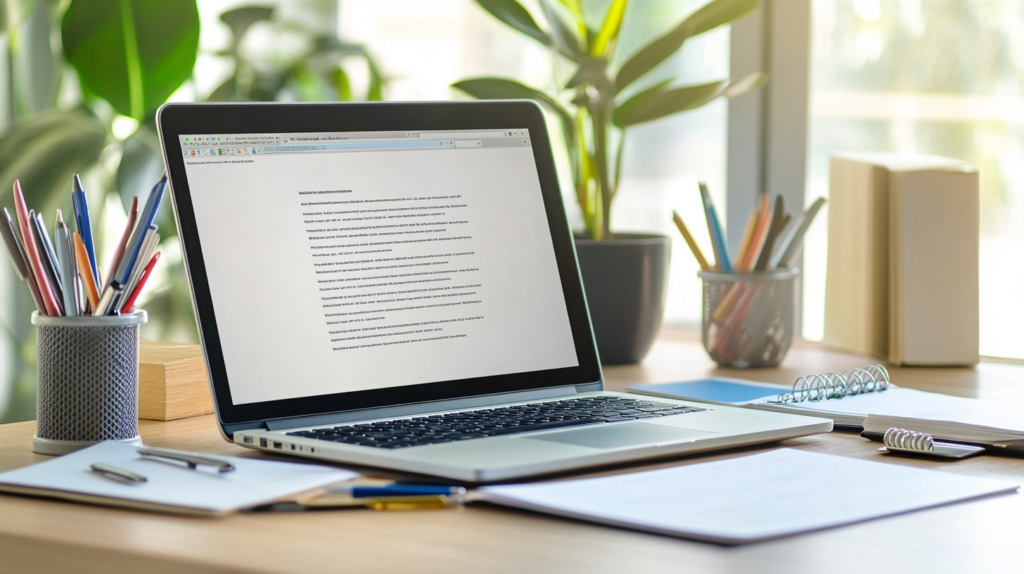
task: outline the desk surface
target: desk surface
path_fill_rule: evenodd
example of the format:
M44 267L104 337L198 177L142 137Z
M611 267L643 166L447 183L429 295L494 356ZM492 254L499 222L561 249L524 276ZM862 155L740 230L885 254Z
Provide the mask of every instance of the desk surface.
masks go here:
M1019 545L1024 536L1024 498L1017 494L950 506L760 544L726 547L633 532L495 507L477 506L452 510L388 513L361 510L297 514L234 515L223 519L187 518L0 495L0 572L55 571L94 572L319 572L323 571L468 572L735 572L974 572L1021 571ZM782 369L742 371L718 369L687 334L665 333L643 365L606 368L607 387L617 391L634 382L666 382L710 375L735 376L784 383L801 374L862 366L869 361L805 343L793 348ZM893 381L899 385L987 399L1024 401L1024 366L986 362L975 369L891 369ZM212 415L170 422L139 421L146 444L220 454L255 455L220 439ZM850 433L838 432L708 456L691 456L629 468L634 469L686 464L785 447L878 460L877 445ZM1024 459L986 456L954 462L885 457L888 462L936 469L940 471L1005 479L1024 484ZM0 471L46 459L29 451L34 422L0 425ZM875 490L885 485L864 485Z

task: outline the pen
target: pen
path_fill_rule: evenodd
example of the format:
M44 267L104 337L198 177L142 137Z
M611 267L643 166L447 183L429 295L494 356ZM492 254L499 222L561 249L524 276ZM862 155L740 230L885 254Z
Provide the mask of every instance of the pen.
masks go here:
M77 230L80 235L88 257L88 261L93 277L95 284L100 284L100 280L96 263L92 232L87 200L79 175L75 173L73 183L73 189L72 196L76 219Z
M36 241L38 250L56 299L62 315L63 315L63 289L60 277L59 265L56 260L56 255L49 237L47 230L40 214L30 211L30 223L32 226L33 235Z
M131 309L142 290L154 267L160 257L161 252L156 252L151 259L145 268L141 277L121 308L121 313L126 313Z
M243 510L244 513L282 512L295 512L333 510L351 508L369 508L380 511L401 511L435 509L441 509L462 503L453 497L439 495L425 496L366 498L357 499L353 498L319 497L301 498L295 501L280 502L265 504Z
M99 296L94 278L89 267L88 261L88 255L78 231L73 233L77 261L79 273L84 283L85 290L88 301L92 309L96 309L99 303Z
M431 485L400 484L396 483L382 486L368 486L344 484L328 488L326 493L333 494L348 494L354 498L372 498L422 496L446 496L465 497L466 489L462 487L454 487Z
M151 191L143 210L128 242L124 255L111 282L117 291L123 290L128 281L133 268L139 255L145 235L149 230L159 205L166 186L167 178L165 174Z
M229 462L216 458L190 453L152 447L137 447L136 452L144 459L168 463L184 463L189 469L196 470L198 466L211 466L216 467L219 473L227 473L235 470L235 466Z
M728 246L722 233L721 228L708 188L704 182L700 182L699 185L702 200L704 204L706 217L716 256L717 263L723 272L728 273L733 273L733 268L729 260L728 253Z
M59 316L59 307L50 284L45 275L41 260L32 235L26 203L20 185L20 181L15 180L13 190L15 205L23 247L41 298L44 304L46 315Z
M12 261L19 276L27 285L39 313L45 315L45 306L42 300L36 283L23 250L20 239L14 230L10 215L6 207L3 207L4 218L0 225L0 232L9 251Z
M113 280L116 271L123 257L129 239L133 230L138 217L138 206L139 200L138 196L134 196L128 210L128 220L125 229L119 242L115 250L104 287L108 287Z
M145 476L126 470L117 467L104 462L98 462L91 465L90 469L94 472L98 473L102 476L111 480L125 484L134 484L146 482L148 480Z
M64 288L63 293L65 316L71 317L78 316L78 311L75 284L75 273L69 249L67 228L63 220L61 212L58 208L55 234L57 256Z

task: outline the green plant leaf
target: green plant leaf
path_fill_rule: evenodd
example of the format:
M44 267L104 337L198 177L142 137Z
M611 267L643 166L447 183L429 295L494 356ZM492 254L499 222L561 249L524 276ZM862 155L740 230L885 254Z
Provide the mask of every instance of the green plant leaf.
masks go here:
M613 113L613 123L618 127L623 128L657 119L683 111L699 107L720 96L730 82L726 80L699 85L668 89L661 88L652 94L649 89L638 94L618 107Z
M677 51L687 39L736 20L755 10L760 4L760 0L714 0L692 14L671 31L648 44L628 60L621 68L616 78L617 89L621 90L637 79L653 69Z
M537 101L557 115L562 125L570 150L575 144L575 131L572 117L566 109L556 99L542 91L511 80L500 78L475 78L456 82L451 86L479 99L531 99Z
M609 46L613 47L621 28L621 25L628 0L614 0L606 13L605 19L594 40L590 48L590 55L596 57L604 56L605 58L610 59L610 53Z
M551 29L550 34L555 46L561 54L571 59L576 60L585 55L581 50L577 35L564 19L559 9L553 4L553 0L541 0L541 4Z
M54 208L69 205L73 174L97 162L106 143L107 131L102 122L81 110L42 113L20 123L0 140L0 157L4 158L0 173L0 203L11 206L13 182L19 179L29 207L51 215Z
M669 79L657 83L633 95L624 102L616 107L613 113L613 124L618 125L615 121L615 117L626 117L631 115L642 106L652 97L664 91L664 88L673 81Z
M536 22L527 10L516 0L476 0L479 5L498 19L513 28L533 38L546 46L554 45L552 38L538 26Z
M728 98L732 98L761 87L767 83L768 79L765 75L759 72L755 72L744 77L738 80L732 81L727 88L723 91L722 96Z
M191 74L195 61L199 37L199 19L195 0L73 0L64 15L62 26L62 37L66 58L77 71L81 82L88 90L107 101L121 114L141 120L165 101Z

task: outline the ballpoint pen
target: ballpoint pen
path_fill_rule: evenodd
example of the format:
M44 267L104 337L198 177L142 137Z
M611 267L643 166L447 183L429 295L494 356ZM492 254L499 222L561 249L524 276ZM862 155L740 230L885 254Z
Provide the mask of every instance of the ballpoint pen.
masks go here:
M55 237L58 262L64 288L63 293L65 316L71 317L78 316L78 308L75 281L75 272L68 243L69 235L60 210L58 210L55 228Z
M145 235L148 232L160 204L166 185L167 179L165 174L151 191L144 208L127 243L124 255L111 282L117 291L121 291L129 280L130 274L135 264L142 246Z
M98 285L101 283L97 267L87 199L78 174L74 175L72 196L76 219L77 231L81 237L87 253L89 266L93 275L94 282Z
M91 465L90 469L95 472L108 479L125 484L135 484L147 482L148 479L144 476L103 462L98 462Z
M55 296L63 314L63 290L59 267L54 249L47 230L40 214L30 211L30 222L39 253Z
M144 459L168 463L183 463L190 469L196 470L198 466L212 466L216 468L219 473L227 473L235 470L235 466L229 462L220 459L197 454L177 451L152 447L139 447L135 450Z
M422 496L446 496L465 497L466 489L462 487L455 487L436 485L422 485L394 483L386 485L376 486L343 484L326 489L328 494L347 494L355 498L370 498Z
M128 220L125 229L119 242L115 250L104 286L104 288L108 287L113 279L116 271L123 257L127 244L138 218L138 206L139 200L138 196L134 196L127 212Z

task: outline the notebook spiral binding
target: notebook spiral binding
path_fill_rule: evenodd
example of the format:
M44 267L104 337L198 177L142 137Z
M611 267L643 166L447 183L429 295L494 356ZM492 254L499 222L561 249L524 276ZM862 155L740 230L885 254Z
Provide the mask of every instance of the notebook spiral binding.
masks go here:
M775 400L769 402L777 404L788 404L809 401L814 402L829 399L837 399L872 392L879 392L887 390L890 385L889 375L885 367L879 364L875 364L847 371L831 372L799 377L794 383L792 392L780 394Z
M926 452L935 452L935 443L932 435L894 427L887 430L883 437L883 442L886 447L908 450Z

